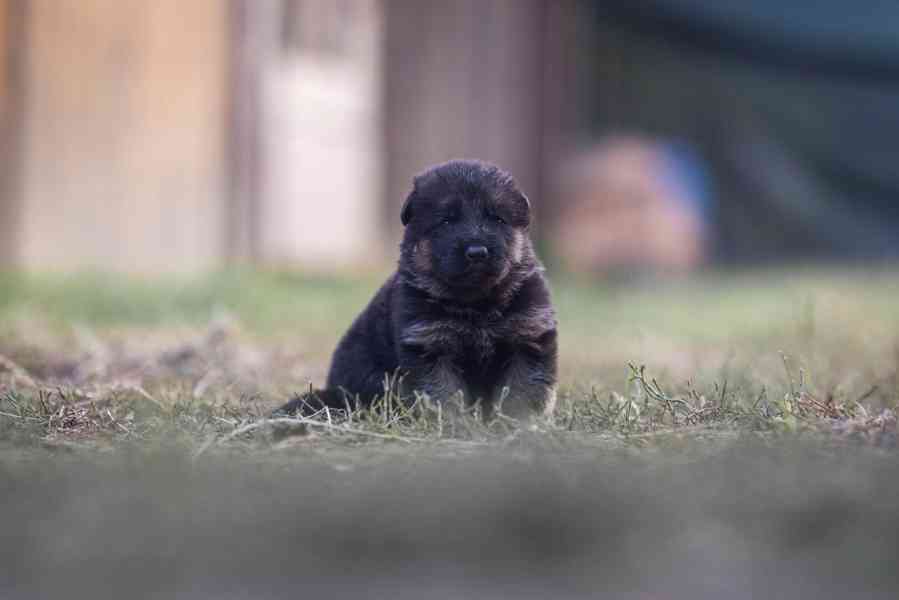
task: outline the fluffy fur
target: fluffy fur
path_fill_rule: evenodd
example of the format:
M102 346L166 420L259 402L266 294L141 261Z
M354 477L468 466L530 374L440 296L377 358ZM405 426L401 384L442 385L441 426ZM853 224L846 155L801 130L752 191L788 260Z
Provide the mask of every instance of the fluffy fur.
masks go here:
M433 167L416 177L400 215L405 228L397 271L388 279L342 338L333 356L326 389L298 397L277 411L283 413L313 410L325 405L336 409L359 403L366 405L384 392L385 374L400 373L405 397L416 391L428 395L433 401L444 402L461 392L468 403L480 400L489 412L504 397L502 412L517 417L553 411L557 373L557 322L542 267L533 250L529 235L530 203L509 174L495 166L477 161L453 161ZM486 248L486 257L472 261L472 248Z

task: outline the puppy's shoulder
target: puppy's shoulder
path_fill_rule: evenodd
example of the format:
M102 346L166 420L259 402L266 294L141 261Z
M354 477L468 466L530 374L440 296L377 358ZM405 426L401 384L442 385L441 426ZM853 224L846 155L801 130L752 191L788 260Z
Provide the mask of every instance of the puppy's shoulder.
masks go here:
M513 314L538 308L544 308L554 312L550 288L548 283L541 270L536 270L523 281L514 297L510 303L507 312Z
M548 283L542 273L538 271L525 280L508 308L505 317L503 329L506 337L514 341L529 343L539 340L557 329L557 320Z

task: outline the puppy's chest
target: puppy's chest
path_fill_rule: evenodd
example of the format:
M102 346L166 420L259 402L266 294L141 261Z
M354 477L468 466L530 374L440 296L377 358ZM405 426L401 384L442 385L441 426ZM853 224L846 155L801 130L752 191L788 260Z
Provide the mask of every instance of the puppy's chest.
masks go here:
M499 346L510 342L506 321L501 315L487 315L477 318L445 318L413 323L406 328L403 335L403 343L416 346L429 353L434 354L452 355L461 359L481 363L488 362L495 354Z
M501 340L496 329L488 326L464 325L459 332L455 341L455 345L463 355L463 358L467 358L477 363L485 364L494 356L498 344Z
M484 366L500 352L526 347L539 349L541 336L556 329L556 318L552 305L543 305L510 314L492 313L425 319L410 323L404 329L401 336L401 343L416 348L426 354L450 356L462 363L476 363Z

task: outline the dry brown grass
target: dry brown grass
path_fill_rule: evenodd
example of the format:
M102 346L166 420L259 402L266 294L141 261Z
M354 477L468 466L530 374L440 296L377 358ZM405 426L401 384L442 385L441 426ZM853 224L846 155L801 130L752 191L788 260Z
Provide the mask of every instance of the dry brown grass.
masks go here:
M485 424L476 410L444 412L422 401L409 408L396 401L390 387L377 409L348 415L345 411L316 415L316 423L294 429L307 432L304 443L350 444L387 442L503 444L528 429L555 440L575 439L610 445L646 446L673 438L732 440L741 436L819 436L888 448L896 446L896 406L899 399L899 311L891 300L899 279L888 273L857 275L815 273L798 276L775 274L700 280L689 284L662 283L626 288L603 288L576 282L557 283L555 291L560 311L563 373L558 410L552 420L523 425L501 416ZM78 281L27 280L0 309L0 434L19 443L70 444L110 447L120 444L176 444L203 451L228 446L251 450L285 445L284 423L265 423L270 410L292 394L322 382L330 349L372 282L335 283L279 274L222 274L185 292L165 283L95 282L93 292ZM327 319L341 325L322 330L322 319L302 317L336 303L341 310ZM81 308L91 304L92 293L104 310ZM287 313L281 328L272 321Z

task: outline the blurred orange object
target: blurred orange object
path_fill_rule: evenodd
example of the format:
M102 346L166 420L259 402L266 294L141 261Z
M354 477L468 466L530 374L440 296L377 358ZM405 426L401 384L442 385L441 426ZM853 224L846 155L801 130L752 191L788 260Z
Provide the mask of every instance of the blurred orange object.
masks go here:
M554 251L567 269L598 273L648 271L664 274L686 273L703 264L707 256L707 240L703 198L692 197L700 193L694 186L682 185L677 181L678 172L672 172L670 152L661 144L652 140L635 137L614 137L572 159L559 170L559 212L548 235Z

